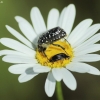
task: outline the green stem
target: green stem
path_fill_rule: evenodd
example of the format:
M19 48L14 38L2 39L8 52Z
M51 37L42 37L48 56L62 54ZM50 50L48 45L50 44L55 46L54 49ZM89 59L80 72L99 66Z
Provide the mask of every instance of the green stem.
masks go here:
M62 92L61 83L62 82L57 82L56 89L57 100L64 100Z

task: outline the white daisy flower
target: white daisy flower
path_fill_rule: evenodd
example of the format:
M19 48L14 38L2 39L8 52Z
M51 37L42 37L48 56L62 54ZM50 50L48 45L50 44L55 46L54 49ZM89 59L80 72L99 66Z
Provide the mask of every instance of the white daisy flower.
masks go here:
M100 33L96 34L97 32L100 28L100 24L96 24L92 25L92 19L86 19L81 22L72 30L71 32L74 21L76 12L75 7L73 4L68 5L70 6L64 8L60 15L58 9L51 9L48 15L47 24L47 28L46 26L42 16L38 8L37 7L33 7L30 13L30 15L33 26L25 19L19 16L14 17L18 23L19 27L23 34L24 35L22 35L10 26L6 25L7 30L14 36L19 40L19 41L9 38L1 38L0 41L3 45L11 49L1 50L0 53L1 57L3 55L5 56L1 59L5 62L12 63L15 65L10 66L8 70L12 73L15 74L21 74L18 78L19 82L25 82L30 80L36 76L40 73L44 73L48 72L48 73L45 84L45 90L46 94L50 97L54 94L55 89L56 81L60 81L62 80L69 89L74 90L76 89L77 85L76 80L70 71L81 73L87 73L95 75L100 75L100 71L96 68L88 64L84 63L85 62L92 62L99 61L100 59L100 55L96 54L90 54L92 53L100 50L100 44L94 44L100 40ZM51 43L49 44L42 45L42 47L46 46L45 50L43 52L39 52L39 50L37 42L42 33L48 32L48 30L59 26L62 30L63 29L67 34L64 41L64 39L59 39L56 41L52 40L57 38L50 38L53 42L53 44ZM59 46L52 45L56 44Z

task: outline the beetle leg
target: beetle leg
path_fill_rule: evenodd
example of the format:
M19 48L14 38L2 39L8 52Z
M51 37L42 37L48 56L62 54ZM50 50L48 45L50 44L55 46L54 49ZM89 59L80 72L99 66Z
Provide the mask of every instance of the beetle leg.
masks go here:
M57 46L63 49L64 51L65 49L65 48L58 44L53 44L51 45Z
M69 54L65 51L65 48L58 44L53 44L51 45L57 46L63 49L67 55Z
M44 57L45 56L48 60L49 61L48 57L47 56L43 50Z
M68 42L69 46L71 44L67 41L68 40L64 38L64 40Z

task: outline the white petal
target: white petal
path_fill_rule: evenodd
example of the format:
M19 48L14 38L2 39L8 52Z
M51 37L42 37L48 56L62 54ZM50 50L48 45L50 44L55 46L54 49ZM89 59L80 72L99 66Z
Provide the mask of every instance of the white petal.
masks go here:
M39 74L37 72L36 74L33 70L33 68L28 68L24 73L20 75L18 79L20 83L26 82L30 80L36 76L37 75Z
M66 66L67 69L71 70L71 71L79 72L79 70L80 70L81 73L81 70L80 70L82 68L82 70L87 69L87 73L93 74L93 75L100 75L100 71L96 68L90 65L87 64L85 63L79 63L78 61L77 63L73 62L72 65ZM75 69L74 67L76 67ZM78 67L75 66L78 66ZM79 67L79 69L78 68ZM81 67L81 68L80 67ZM83 68L82 67L83 67ZM74 70L73 70L74 69Z
M65 84L69 89L74 90L75 90L77 85L76 81L74 77L71 73L71 71L70 73L67 69L63 68L62 67L63 79L63 80Z
M51 68L50 68L46 66L42 66L39 64L38 64L34 66L33 67L34 72L36 72L40 73L49 72Z
M17 51L11 50L0 50L0 56L12 54L10 55L16 55L23 56L21 55L26 56L28 56L23 53Z
M90 69L88 73L91 74L96 75L100 75L100 71L96 68L90 65L86 64L89 69Z
M23 43L31 48L33 48L32 45L32 43L31 43L18 32L12 28L10 26L6 25L7 30L14 36Z
M27 35L27 37L30 41L34 43L34 42L37 38L37 34L36 36L35 32L32 32L32 29L29 28L28 25L22 22L20 22L19 25L20 29L23 33ZM30 33L30 34L29 35L29 33Z
M95 24L93 25L87 29L83 36L82 36L75 42L74 43L73 47L77 47L79 45L83 42L85 41L96 33L100 28L100 24Z
M26 69L34 66L36 64L18 64L10 66L8 70L10 70L8 71L14 74L20 74L24 73Z
M76 13L75 6L72 4L71 3L68 7L64 8L61 14L58 25L65 30L68 35L71 31L74 21Z
M31 63L32 64L37 63L37 60L31 57L25 56L12 55L9 55L5 56L1 59L5 62L14 63Z
M100 50L100 44L93 44L95 45L90 45L86 47L78 49L78 50L74 52L75 57L76 56L83 55L89 53L95 52Z
M49 73L46 80L45 85L45 90L46 94L50 97L52 97L52 96L54 93L55 89L56 81L53 76L51 71L50 73L49 71Z
M100 61L100 55L96 54L87 54L85 55L77 56L73 58L73 61L76 62L76 61L83 62L91 62Z
M24 18L20 16L15 16L15 20L19 23L22 22L26 23L30 26L32 27L30 23Z
M89 68L88 67L83 64L85 63L82 63L74 62L66 66L67 69L71 71L81 73L85 73L89 72Z
M47 26L47 28L48 30L53 28L58 26L57 25L57 24L59 16L59 11L57 9L53 9L51 10L50 11L48 15Z
M86 40L86 41L75 48L73 49L76 51L79 49L86 47L95 43L99 41L100 39L100 33L97 33L97 34L91 37L90 39Z
M30 14L31 14L30 17L31 15L31 19L35 30L37 34L40 34L46 31L46 28L45 23L41 14L38 8L37 7L33 7Z
M33 56L35 53L35 51L29 48L23 44L13 39L7 38L1 38L0 41L2 44L10 48L18 51L29 55L29 56Z
M62 77L62 75L61 68L53 68L52 71L54 77L57 81L61 81Z
M72 31L67 40L68 40L71 45L75 45L73 44L78 40L80 43L80 36L81 38L84 34L85 36L85 33L87 29L92 23L92 19L86 19L84 20L77 25L73 31Z
M33 28L29 22L25 19L19 16L16 16L15 18L19 25L19 27L22 32L26 37L27 38L28 38L32 43L37 36L36 33L35 33Z

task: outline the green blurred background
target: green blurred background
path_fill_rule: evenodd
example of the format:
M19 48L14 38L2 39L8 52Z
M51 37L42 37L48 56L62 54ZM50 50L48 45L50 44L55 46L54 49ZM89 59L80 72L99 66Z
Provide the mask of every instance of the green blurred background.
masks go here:
M94 23L100 23L100 0L0 0L0 38L2 37L6 37L15 38L6 30L5 25L7 24L11 26L20 32L17 23L14 18L17 15L21 16L25 18L30 22L31 22L30 17L30 12L31 8L35 6L39 7L44 18L46 23L48 13L51 8L55 8L59 9L60 13L63 8L71 3L75 4L77 12L76 13L76 19L74 25L74 27L81 21L87 18L92 18L94 21ZM18 75L14 75L8 72L8 67L12 64L10 64L3 62L2 61L2 57L0 57L0 100L56 100L56 94L54 94L52 98L48 98L45 93L44 89L44 85L47 74L41 74L36 77L30 81L29 81L25 83L19 83L17 79L18 79ZM78 86L77 87L76 91L72 91L70 90L62 83L63 92L65 100L100 100L100 76L91 75L89 74L85 74L73 73L77 81ZM100 62L94 62L96 63L92 63L90 64L96 67L100 70ZM4 46L0 45L0 48L2 49L6 48ZM98 52L99 53L100 55L100 52Z

